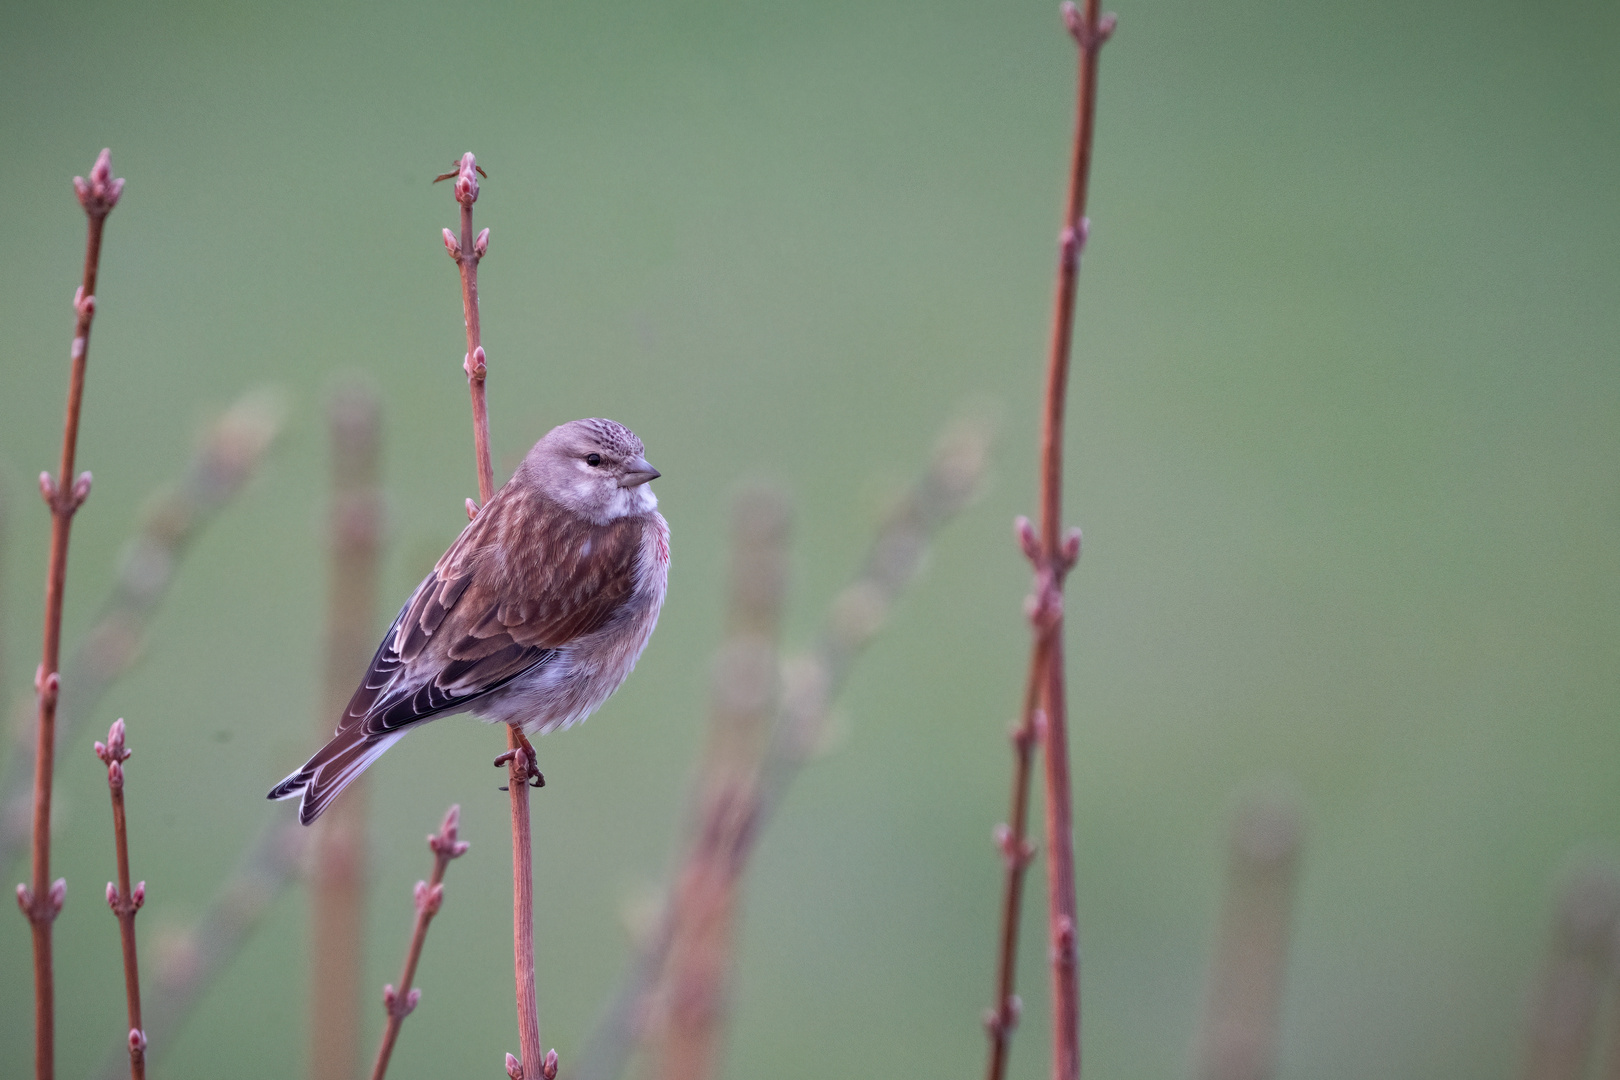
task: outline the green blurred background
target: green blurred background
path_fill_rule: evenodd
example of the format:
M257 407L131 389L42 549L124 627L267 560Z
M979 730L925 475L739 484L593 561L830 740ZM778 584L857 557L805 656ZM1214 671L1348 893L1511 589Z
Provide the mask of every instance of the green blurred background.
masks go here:
M292 406L280 451L188 557L137 670L116 686L60 757L59 1073L83 1076L122 1031L103 776L88 743L117 714L130 719L132 858L152 892L140 924L148 942L194 918L277 806L262 793L312 749L319 676L327 469L323 403L340 372L364 372L385 400L391 538L382 591L391 607L464 523L460 500L474 491L456 274L436 234L456 219L449 191L428 181L469 148L489 171L477 215L494 237L481 274L494 444L505 467L552 424L584 414L618 417L645 438L675 542L669 604L639 671L593 722L541 745L549 786L537 799L541 1029L569 1061L628 955L620 910L662 876L703 720L709 656L721 632L728 501L744 479L773 477L797 502L789 644L806 642L882 511L953 415L993 409L1002 430L990 491L951 528L847 691L848 739L803 775L767 836L750 879L730 1077L935 1077L979 1071L1000 875L988 831L1006 813L1007 747L1028 642L1019 609L1028 579L1007 524L1032 506L1036 415L1072 98L1073 51L1051 3L208 4L8 2L0 13L0 457L10 509L1 594L6 699L24 690L35 663L47 523L29 477L55 460L83 225L68 183L107 144L129 187L108 228L80 457L97 481L74 535L66 640L86 628L145 498L183 464L198 426L247 387L282 386ZM1508 1076L1520 1058L1523 1005L1546 940L1551 882L1571 848L1620 836L1620 363L1620 10L1610 3L1176 2L1127 3L1106 54L1069 442L1068 514L1086 528L1087 554L1071 585L1070 664L1088 1076L1169 1078L1183 1072L1214 918L1231 792L1286 776L1310 817L1284 1018L1283 1075ZM376 839L368 985L395 979L428 829L458 800L473 854L453 867L392 1076L494 1075L516 1042L510 986L507 831L489 731L458 718L408 738L373 769ZM292 1076L303 1069L304 901L290 891L159 1063L156 1076ZM26 923L0 915L0 1074L29 1070L31 1012ZM1014 1075L1043 1076L1046 994L1032 935Z

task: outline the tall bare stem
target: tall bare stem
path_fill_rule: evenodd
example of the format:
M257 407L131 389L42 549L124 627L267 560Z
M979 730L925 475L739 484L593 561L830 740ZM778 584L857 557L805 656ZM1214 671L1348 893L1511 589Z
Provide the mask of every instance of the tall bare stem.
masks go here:
M1115 27L1114 16L1101 16L1099 0L1085 0L1083 11L1067 0L1061 8L1065 24L1078 46L1077 106L1070 175L1062 229L1041 435L1039 530L1020 518L1018 536L1035 574L1028 610L1033 640L1023 725L1014 740L1037 738L1043 750L1052 998L1052 1075L1055 1080L1077 1080L1080 1070L1079 976L1063 631L1063 582L1080 554L1080 533L1062 530L1063 437L1079 264L1088 228L1085 216L1094 128L1098 54ZM1016 1015L1010 950L1016 948L1021 866L1026 856L1018 788L1026 784L1033 756L1020 748L1015 761L1014 817L1005 834L1009 868L998 964L998 997L990 1016L990 1059L987 1073L994 1080L1004 1074L1008 1037Z
M662 1032L654 1073L664 1080L702 1080L717 1075L727 1011L726 999L743 873L760 817L760 775L778 695L779 670L777 642L786 577L788 508L780 495L762 488L741 495L734 509L728 637L715 658L709 730L685 858L672 889L671 938L662 994Z
M541 1060L534 968L532 877L532 849L528 792L530 785L543 786L544 779L533 766L533 750L517 727L508 727L508 749L495 762L508 768L513 842L514 963L521 1060L508 1055L508 1073L522 1078L525 1063L540 1070L540 1075L549 1080L556 1074L555 1052ZM456 170L436 179L454 179L454 195L461 209L459 238L447 228L443 232L444 244L460 270L467 344L464 362L471 398L480 506L488 503L494 492L485 386L487 371L485 351L482 346L476 270L488 247L489 229L473 234L473 206L479 195L479 177L484 175L471 151L462 156ZM478 508L469 501L468 515L475 515Z
M379 408L375 393L352 384L335 393L329 410L333 484L330 530L325 699L320 721L322 738L328 736L331 717L341 714L356 679L364 672L374 644L378 562L382 527L382 502L378 488ZM312 1080L352 1080L360 1060L360 1014L366 890L366 779L363 775L317 824L311 878L310 1074Z
M429 882L417 881L414 892L416 914L411 940L398 986L390 984L384 987L383 999L388 1018L371 1073L371 1080L383 1080L404 1019L420 1001L420 990L411 988L430 922L442 906L444 874L450 861L466 853L470 844L458 839L459 805L451 805L443 821L439 833L428 835L427 842L436 859Z
M54 1078L54 984L52 954L52 927L65 899L65 879L50 880L50 823L55 743L55 712L61 684L59 673L61 623L69 538L73 516L89 494L91 478L87 471L74 480L73 474L91 327L96 305L95 292L104 222L121 195L125 180L111 177L110 150L101 151L88 178L74 177L74 189L89 221L82 281L74 299L76 322L70 353L71 369L58 477L41 473L40 489L53 518L46 586L42 659L36 674L37 712L33 814L31 884L17 886L18 902L32 928L35 992L35 1067L38 1080Z
M143 880L131 888L124 792L124 773L123 764L131 755L125 744L125 721L121 718L112 723L106 744L95 742L95 753L107 766L113 817L116 860L118 880L116 884L109 882L106 892L108 904L119 921L126 989L127 1012L129 1028L127 1038L131 1080L144 1080L147 1040L142 1021L139 975L135 930L135 914L144 903L146 888Z

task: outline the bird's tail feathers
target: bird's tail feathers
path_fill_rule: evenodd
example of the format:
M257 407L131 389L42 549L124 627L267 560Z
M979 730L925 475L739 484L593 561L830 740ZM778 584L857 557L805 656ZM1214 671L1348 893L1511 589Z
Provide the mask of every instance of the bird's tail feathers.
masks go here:
M302 824L309 825L321 814L336 796L403 735L403 731L376 736L368 736L358 726L340 731L300 769L286 778L269 792L268 799L285 800L302 795L299 817Z

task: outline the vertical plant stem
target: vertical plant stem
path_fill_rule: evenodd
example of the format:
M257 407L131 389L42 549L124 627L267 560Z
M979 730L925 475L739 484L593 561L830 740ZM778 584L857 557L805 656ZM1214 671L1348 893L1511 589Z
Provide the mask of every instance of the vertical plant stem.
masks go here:
M738 498L734 513L728 636L715 659L709 730L685 858L671 895L671 940L663 989L663 1031L655 1062L655 1074L664 1080L705 1080L718 1072L727 1008L727 991L743 873L761 815L761 773L778 696L779 669L777 643L786 578L788 509L780 494L758 489Z
M378 486L379 408L375 393L353 384L335 394L329 412L332 452L332 493L326 646L326 690L319 731L324 739L332 728L330 718L341 714L356 679L365 669L373 648L382 511ZM314 1080L351 1080L359 1066L366 888L366 779L362 775L316 825L311 881L310 1077Z
M1019 723L1009 735L1015 758L1009 820L994 831L995 843L1002 856L1005 870L997 964L995 1004L986 1012L985 1023L990 1042L986 1073L988 1080L1004 1080L1012 1035L1021 1015L1021 1003L1016 993L1016 959L1025 872L1034 855L1034 847L1027 838L1028 807L1037 730L1042 722L1037 705L1042 679L1040 669L1045 650L1032 649L1024 703Z
M1052 993L1052 1077L1056 1080L1077 1080L1080 1072L1080 1010L1071 784L1069 771L1062 589L1065 577L1080 556L1079 531L1062 532L1063 442L1079 264L1088 226L1085 216L1094 129L1098 53L1114 28L1114 16L1101 16L1099 0L1085 0L1083 11L1068 1L1061 6L1064 22L1079 48L1075 130L1060 246L1040 446L1040 510L1038 530L1021 518L1018 537L1034 569L1034 587L1028 607L1033 640L1025 714L1041 719L1033 727L1043 749L1048 895L1048 932ZM990 1018L990 1076L1004 1069L1012 998L1011 981L998 988L998 1000ZM1007 951L1016 948L1016 911L1009 921L1004 904L1000 971L1013 971ZM1006 836L1021 836L1017 791L1031 762L1021 751L1015 760L1014 815ZM1024 858L1023 848L1012 848L1013 858ZM1010 881L1008 892L1016 893L1020 886Z
M1232 824L1225 890L1192 1057L1192 1080L1269 1080L1275 1073L1294 886L1302 831L1299 811L1290 799L1265 795L1240 804Z
M69 538L73 516L90 492L90 473L73 478L78 433L104 221L120 197L125 181L111 177L110 152L104 148L92 168L89 179L74 177L75 192L89 219L82 282L75 296L76 325L70 353L71 369L58 477L41 473L40 488L53 517L46 585L42 659L36 674L37 710L31 870L31 884L17 887L18 902L32 927L35 993L35 1067L38 1080L54 1078L54 988L51 929L65 898L65 880L50 881L50 824L55 743L55 712L60 689L59 671L61 623Z
M534 968L532 877L532 853L528 790L532 780L543 785L543 779L534 768L533 750L517 727L507 728L507 751L496 760L508 767L513 846L514 960L517 1007L522 1067L545 1069L541 1061ZM488 229L474 236L472 208L479 195L478 178L483 175L471 151L462 156L456 170L437 179L455 179L455 196L460 208L460 237L444 229L444 241L460 272L467 343L464 369L468 377L471 398L480 506L487 504L494 492L485 386L487 374L486 357L482 344L477 288L477 267L488 247ZM547 1058L553 1076L555 1072L554 1058ZM469 504L470 515L477 510Z
M110 727L107 743L96 742L95 753L108 767L108 781L112 807L118 882L108 884L106 894L108 903L119 922L126 990L128 1025L127 1043L132 1080L144 1080L147 1039L142 1021L139 975L135 930L135 915L144 902L146 889L144 880L131 888L124 793L124 773L123 764L131 755L125 744L125 722L121 717Z
M398 987L391 984L384 987L383 999L388 1018L371 1073L372 1080L383 1080L404 1018L412 1012L420 1000L420 990L411 988L430 922L442 906L444 874L449 862L465 853L470 845L458 839L459 805L451 805L438 833L428 835L427 842L436 859L430 881L417 883L414 893L416 913L412 935Z

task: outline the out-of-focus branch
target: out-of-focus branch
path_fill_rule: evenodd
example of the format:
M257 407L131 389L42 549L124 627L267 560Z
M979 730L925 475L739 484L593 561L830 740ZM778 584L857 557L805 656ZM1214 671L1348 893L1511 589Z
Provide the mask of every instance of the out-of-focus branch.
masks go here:
M784 499L773 491L759 489L743 493L734 509L728 637L716 656L712 681L710 723L684 861L677 873L671 898L669 958L658 995L656 1031L645 1039L655 1046L656 1075L666 1080L702 1080L716 1074L727 1007L726 997L739 900L738 888L758 817L760 769L778 692L777 642L786 577L788 509Z
M106 743L96 742L95 753L106 764L113 815L116 863L118 880L116 884L109 882L106 893L108 903L119 922L126 993L128 1024L127 1041L131 1080L144 1080L147 1039L143 1028L134 916L144 902L146 890L144 880L131 888L124 792L124 763L131 755L125 744L125 722L121 717L111 725Z
M71 526L75 513L90 493L91 473L73 477L88 355L89 337L96 306L96 288L104 221L121 196L125 180L112 178L109 150L103 149L90 172L90 178L74 177L73 185L88 222L82 282L74 297L76 320L70 351L70 373L58 475L40 473L40 490L53 519L46 580L42 658L36 673L37 716L32 809L31 883L17 886L18 904L31 926L33 945L35 1013L35 1067L38 1080L54 1078L54 983L51 930L65 900L65 879L50 882L51 809L56 741L55 721L61 682L59 671L62 612Z
M334 394L329 410L332 482L324 702L318 723L321 738L326 738L369 661L374 644L379 554L383 523L382 497L378 485L380 442L379 406L375 392L353 383ZM367 778L361 776L314 827L311 881L310 1077L314 1080L351 1080L359 1065L366 887Z
M115 581L94 625L62 666L62 690L55 717L56 743L61 746L80 718L91 712L107 686L135 663L149 621L172 581L180 559L198 534L257 471L281 427L284 410L278 395L259 389L243 396L206 429L184 474L150 503L134 536L125 549ZM30 754L13 752L0 785L0 862L14 857L28 840L33 769ZM32 744L30 727L18 725L17 732Z
M1620 926L1620 877L1610 865L1587 865L1569 874L1560 891L1546 963L1532 1002L1528 1023L1527 1057L1523 1073L1525 1080L1578 1080L1586 1075L1594 1041L1595 1021L1605 979L1612 969L1617 930Z
M411 939L398 987L390 983L384 987L383 1000L388 1019L371 1074L372 1080L383 1080L404 1019L419 1003L421 991L412 987L429 924L442 905L444 873L450 861L466 853L470 844L458 839L459 805L452 805L443 820L439 833L428 835L427 842L436 859L429 881L417 881L414 892L416 915Z
M745 822L746 828L733 827L733 842L725 857L733 877L741 875L763 829L797 773L824 746L831 707L856 658L881 627L898 596L915 577L934 533L973 498L983 477L990 432L981 425L962 424L943 437L925 475L898 500L880 528L860 572L834 600L815 648L784 666L781 697L770 727L752 807L743 815L728 809L729 820ZM681 908L667 899L657 926L644 939L572 1076L572 1080L611 1080L621 1075L636 1046L657 1030L658 999L674 945L684 932L676 923Z
M1232 825L1226 884L1198 1031L1193 1043L1193 1080L1266 1080L1274 1075L1293 896L1302 832L1300 813L1292 801L1280 796L1256 797L1239 806Z

